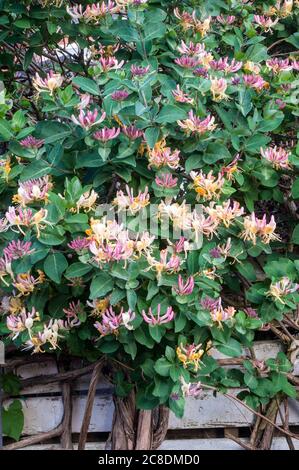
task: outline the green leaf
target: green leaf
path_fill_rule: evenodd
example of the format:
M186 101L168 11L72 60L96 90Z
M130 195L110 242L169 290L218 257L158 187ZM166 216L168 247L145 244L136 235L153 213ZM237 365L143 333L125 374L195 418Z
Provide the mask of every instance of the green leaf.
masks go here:
M154 340L155 342L160 343L163 336L164 330L164 328L159 325L155 325L153 326L148 326L150 335Z
M51 172L51 167L45 161L41 160L36 160L38 161L34 161L24 168L20 178L21 181L24 181L35 178L39 178Z
M253 390L253 389L257 388L258 384L258 380L256 378L253 374L249 372L245 372L244 377L244 381L246 385L247 385L249 389Z
M249 280L250 281L255 281L256 279L256 274L255 269L252 264L248 261L244 261L242 262L236 266L240 274L245 277L245 279Z
M14 400L9 406L8 408L4 408L2 412L2 417L3 433L7 436L12 438L17 441L20 439L24 425L24 416L22 408L22 404L20 400Z
M236 104L237 108L241 111L242 115L245 117L248 115L251 110L253 106L252 101L252 93L250 89L246 88L241 88L243 89L239 90L238 97L239 105L237 102Z
M77 263L74 263L68 267L65 273L65 277L68 278L72 278L81 277L85 275L85 274L89 272L94 268L88 264L84 264L80 262L75 262Z
M93 278L90 288L90 299L94 299L105 296L105 295L113 289L113 280L109 274L104 272L102 272Z
M145 139L151 149L152 149L158 140L160 131L159 128L149 127L151 128L147 128L145 132Z
M299 199L299 178L296 178L294 182L293 183L292 188L291 192L292 190L292 197L295 199Z
M56 283L58 284L61 282L61 278L62 274L66 269L68 265L68 263L65 257L62 253L58 252L56 253L52 253L48 255L44 262L44 271L47 276Z
M238 357L242 355L242 349L241 345L238 341L233 338L230 338L227 342L226 344L218 344L216 347L218 350L227 356L232 357Z
M44 120L37 123L35 133L37 138L45 139L45 144L53 143L58 141L63 140L70 135L71 131L69 127L65 124L57 121L48 121Z
M99 85L91 79L84 77L76 76L78 77L73 78L72 83L78 87L82 90L96 96L100 94Z
M13 135L13 133L11 130L10 123L7 121L3 119L0 119L0 137L5 141L6 141L10 140Z
M165 105L161 110L156 119L157 124L158 123L162 123L163 124L177 122L175 121L180 120L185 119L187 114L186 111L174 105Z
M160 375L164 377L168 377L170 372L170 368L172 365L164 356L156 361L154 368L156 372Z
M292 234L292 238L291 239L292 243L297 244L295 245L299 245L299 224L297 224Z
M144 24L144 33L146 41L150 41L156 38L160 38L164 36L166 32L166 25L160 22L155 22L151 21L149 22Z

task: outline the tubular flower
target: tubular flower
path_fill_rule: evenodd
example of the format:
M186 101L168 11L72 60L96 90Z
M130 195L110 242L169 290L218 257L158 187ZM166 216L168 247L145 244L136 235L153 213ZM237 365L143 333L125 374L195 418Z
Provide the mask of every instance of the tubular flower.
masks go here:
M281 147L273 146L275 147L269 147L265 149L261 148L260 150L262 157L264 157L276 170L285 169L290 169L291 167L289 160L290 152Z
M30 203L43 201L47 203L48 199L48 192L52 189L53 185L48 175L40 178L28 180L24 182L19 183L19 186L17 194L13 196L13 202L19 204L23 207Z
M269 290L266 295L283 304L285 304L285 302L284 298L290 294L294 293L295 292L299 289L299 284L293 283L292 282L288 277L284 277L277 282L272 282L270 286Z
M188 207L186 206L185 201L181 204L177 203L166 203L163 201L159 204L158 211L158 217L162 219L169 218L173 223L174 228L183 230L188 229L190 225L190 221L191 213Z
M176 89L172 91L172 93L176 101L182 103L194 104L194 99L190 97L189 96L187 93L185 93L181 90L179 85L177 85Z
M68 244L68 247L78 252L80 252L88 248L90 242L91 241L85 238L81 238L79 237Z
M183 30L187 30L193 27L194 23L194 19L195 11L192 16L191 14L185 11L184 11L181 13L180 13L178 8L175 8L174 11L174 16L180 20L181 28L182 26Z
M204 52L205 54L205 45L200 43L193 43L191 40L188 44L181 40L181 44L182 45L178 46L178 50L182 55L191 56L198 56L200 57Z
M36 75L34 79L33 80L33 85L35 89L39 92L44 91L49 91L51 96L52 96L54 91L59 88L62 84L64 79L62 75L58 73L55 73L51 70L44 79L40 77L38 73L36 73Z
M44 273L40 270L37 270L38 274L36 278L29 273L25 273L19 274L17 275L15 280L12 285L20 292L19 296L26 296L33 292L35 288L35 286L40 284L44 282L45 281L45 277Z
M213 131L216 127L215 123L214 125L215 118L209 115L205 118L201 119L195 116L193 110L191 110L188 115L188 119L187 119L183 121L177 121L178 125L187 133L195 133L200 134L200 135L209 131Z
M272 28L277 24L279 19L277 18L274 20L271 19L271 18L264 15L254 15L254 22L259 26L266 32L268 32L272 31Z
M197 58L199 57L191 56L182 56L182 57L175 59L175 61L174 62L181 67L189 69L197 67L200 63L201 65L201 59Z
M192 294L194 287L194 280L193 276L188 277L185 283L181 275L179 275L178 280L178 287L174 288L175 292L179 295L181 296L188 295Z
M231 238L228 238L225 244L221 245L219 245L216 247L212 249L211 249L209 253L212 258L217 258L215 259L222 257L225 259L230 255L231 245Z
M189 229L194 232L194 239L197 244L200 239L204 234L208 238L212 238L217 233L217 229L219 222L211 217L206 217L202 214L195 210L191 213L191 217L189 221Z
M63 311L65 314L67 318L67 324L71 327L80 326L81 322L79 318L80 315L84 314L84 309L80 301L77 301L77 303L73 301L74 302L70 302L68 307L63 309Z
M214 101L218 102L224 99L224 100L228 99L228 97L225 93L225 92L227 88L227 81L223 78L211 78L210 80L211 82L210 89Z
M76 203L76 212L79 213L80 209L83 209L85 213L86 212L90 212L90 211L95 209L95 205L98 197L98 195L93 189L91 190L86 192L82 194Z
M166 147L166 141L163 139L155 144L153 149L148 148L148 152L149 168L153 167L158 168L165 166L167 166L172 169L177 169L179 165L180 159L179 157L180 153L179 149L172 152L170 147Z
M13 295L11 296L3 296L0 302L0 313L3 314L7 314L8 312L14 316L21 312L23 308L23 304L21 298Z
M140 129L139 129L133 125L129 125L131 126L123 126L122 128L122 132L131 140L135 140L144 136L144 131Z
M242 66L242 62L238 62L233 59L232 59L231 63L229 63L229 59L228 57L224 57L217 60L212 60L209 64L210 68L214 70L220 71L224 71L226 73L234 73L238 71Z
M168 323L174 319L175 314L171 306L169 306L166 310L165 314L161 315L161 304L158 304L157 309L157 313L158 314L154 315L151 308L150 307L147 313L143 310L142 312L142 316L145 322L152 326Z
M199 396L202 391L202 387L200 382L194 383L187 383L183 377L181 375L180 379L181 385L181 390L184 398L185 397L195 397Z
M34 149L38 149L44 145L44 139L36 139L36 138L32 136L29 136L20 141L20 145L21 145L25 148Z
M227 165L223 167L222 167L220 172L222 176L225 176L228 181L233 181L234 179L234 174L240 171L239 170L237 163L239 161L240 157L240 156L238 153L233 160L232 162L231 162Z
M234 316L236 312L235 308L230 306L225 308L223 308L222 304L222 300L220 296L218 299L213 299L209 298L203 299L202 304L203 308L207 310L209 310L212 320L217 323L220 328L222 327L222 322L226 321L230 319Z
M81 126L83 128L87 131L92 127L99 124L103 122L106 116L106 112L103 112L101 116L98 118L98 110L94 108L94 111L89 111L85 112L82 108L77 119L73 114L71 117L72 121L77 125Z
M119 62L116 58L117 57L111 56L113 57L101 57L99 60L99 64L101 68L104 73L108 72L112 70L116 70L120 69L124 65L124 61L123 60Z
M292 70L292 65L287 57L287 59L286 59L272 58L268 60L267 59L266 64L267 68L273 71L274 74L278 74L283 71L288 71Z
M213 220L220 221L224 224L227 229L236 218L242 216L244 212L244 208L240 206L239 202L227 200L220 205L215 206L216 202L211 202L209 206L204 209L211 217Z
M214 199L219 199L225 182L224 178L219 173L217 177L213 175L211 170L206 176L202 171L199 173L192 171L191 170L190 175L193 181L193 185L192 185L195 190L197 194L198 199L203 199L207 201Z
M12 240L3 250L3 254L10 260L16 260L33 253L35 249L31 249L32 244L30 241Z
M117 90L111 94L111 99L115 101L119 101L119 102L123 101L128 98L129 94L126 90Z
M216 17L216 18L219 23L223 25L229 25L233 24L236 18L235 16L231 15L226 16L222 15L220 15Z
M98 3L90 4L92 5L87 5L84 10L81 4L71 7L67 7L67 12L75 21L82 20L87 23L92 22L96 23L96 24L104 18L109 14L117 13L118 9L114 1L108 0L107 4L103 1Z
M269 83L264 80L260 75L244 75L243 78L245 85L256 90L256 91L260 92L264 89L269 88Z
M104 128L94 133L93 136L96 140L98 140L102 142L107 142L107 141L115 139L120 133L120 128L114 128L116 127L110 128L104 127Z
M202 348L202 344L194 345L196 344L185 344L187 345L179 344L181 345L176 348L176 354L178 358L179 361L183 363L183 367L186 368L189 366L193 367L195 372L197 372L198 371L200 367L201 359L205 352Z
M245 240L249 240L255 245L257 240L257 236L261 237L262 241L266 244L273 240L280 240L279 236L275 234L276 224L273 216L272 215L269 223L266 222L266 215L264 215L262 219L258 219L253 212L250 216L246 216L243 221L244 231L240 234L241 238Z
M39 332L35 335L30 335L30 340L27 341L25 349L33 349L33 353L45 353L44 346L49 345L50 350L55 350L59 348L58 343L59 338L63 338L63 335L59 335L59 330L67 330L67 325L60 320L55 319L51 319L49 323L44 325L43 331Z
M178 178L175 178L171 175L173 174L164 174L160 176L162 177L156 176L155 181L157 185L164 188L169 189L173 188L177 186Z
M150 69L150 66L144 66L146 67L135 65L133 64L131 67L131 73L133 77L141 77L149 73Z
M9 330L12 334L12 339L15 340L19 335L21 333L26 330L30 333L35 321L40 321L40 317L38 313L33 306L31 312L27 312L25 308L22 308L21 312L17 315L11 315L7 316L6 321L6 325Z
M92 317L101 317L106 310L108 309L109 305L110 302L109 297L107 297L103 299L96 299L90 302L91 301L87 301L87 306L92 308L91 312L89 316Z
M8 222L11 227L16 226L18 231L24 235L25 234L21 227L35 227L37 232L37 239L40 235L40 229L44 228L44 224L43 226L42 223L49 224L47 220L47 210L41 209L35 213L30 209L15 208L10 206L7 211L5 215Z
M169 250L165 249L160 251L160 257L158 261L150 255L147 256L147 260L150 267L146 270L152 269L156 271L158 280L162 275L164 273L172 274L177 273L180 269L181 264L181 260L179 256L175 254L168 255L168 251Z
M113 202L113 205L117 205L120 210L128 210L132 216L138 212L146 207L150 202L150 196L148 192L148 187L146 187L144 192L139 191L138 195L134 198L133 189L126 185L126 194L122 191L118 191L116 197Z
M134 328L131 324L135 317L135 313L130 310L125 312L122 306L120 313L116 314L112 307L109 307L102 315L100 323L99 321L94 324L95 328L99 331L101 337L111 334L117 335L120 327L124 325L127 330L131 330Z

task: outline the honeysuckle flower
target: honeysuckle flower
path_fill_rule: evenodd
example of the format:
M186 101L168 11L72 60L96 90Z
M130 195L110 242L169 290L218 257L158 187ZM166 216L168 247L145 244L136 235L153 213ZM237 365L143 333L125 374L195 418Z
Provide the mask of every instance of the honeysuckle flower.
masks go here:
M11 265L12 259L10 258L4 253L4 255L1 259L0 257L0 278L3 283L7 286L9 286L9 284L5 279L5 278L8 274L12 279L14 276Z
M258 219L254 212L249 216L244 217L243 223L244 229L240 236L245 240L249 240L255 245L257 240L257 236L261 237L262 241L267 244L271 241L280 240L279 235L275 234L276 224L274 217L275 216L271 216L270 222L267 224L266 217L266 213L262 219Z
M214 70L223 71L226 73L234 73L238 71L242 66L242 62L238 62L233 59L232 59L230 63L228 57L224 57L217 60L212 60L209 64L210 68Z
M219 224L218 220L214 219L211 217L205 217L203 213L198 213L195 209L191 214L191 216L189 220L189 224L188 228L194 233L196 243L198 242L200 237L204 235L208 238L212 238L213 236L217 234L217 228Z
M15 340L21 332L26 331L30 332L33 326L35 321L40 321L40 317L39 312L38 313L33 306L31 312L27 312L25 308L22 308L21 312L17 315L11 315L7 316L6 321L6 325L8 329L12 334L12 339Z
M116 127L110 128L104 127L104 128L97 131L93 134L93 137L97 140L101 141L102 142L107 142L107 141L115 139L120 133L120 128L114 128Z
M210 90L212 94L212 97L214 101L218 102L224 99L228 99L228 97L225 93L226 90L228 85L226 80L223 78L211 78L210 81L211 81Z
M0 174L2 172L5 179L8 183L9 174L11 173L11 159L9 156L2 160L0 156Z
M230 319L234 316L236 312L235 308L230 306L225 308L223 308L222 304L222 300L220 296L218 299L212 299L208 297L201 302L202 307L208 310L209 310L212 320L217 323L219 327L222 327L222 322L224 322Z
M194 28L195 32L198 32L202 38L206 35L210 28L211 21L211 17L209 15L209 17L205 19L202 21L196 20L198 19L194 19Z
M179 240L173 244L173 249L175 253L180 253L184 252L185 256L185 258L187 257L187 253L190 249L190 244L188 240L185 237L181 236ZM171 246L170 242L169 245Z
M197 67L200 63L201 65L201 60L198 58L193 56L185 55L187 56L182 56L178 58L175 59L174 62L181 67L189 69Z
M4 233L5 232L9 229L8 220L4 217L2 218L0 218L0 233Z
M33 253L34 249L30 248L32 247L32 242L29 241L13 240L3 249L3 254L10 260L16 260Z
M49 175L40 178L28 180L24 182L20 182L17 194L13 196L13 202L19 204L23 207L30 203L43 201L47 203L48 199L48 192L52 189L53 185L51 181Z
M265 377L266 377L268 373L270 370L270 368L269 368L264 360L260 360L254 359L256 360L252 360L251 362L255 369L257 369L259 372L260 376Z
M115 0L116 3L119 7L124 8L135 6L145 5L148 1L149 0Z
M15 208L10 206L7 211L5 215L10 227L16 226L18 231L24 235L25 234L21 227L35 227L37 231L37 239L40 235L40 229L44 228L43 223L48 224L47 217L48 212L44 209L40 209L40 210L34 213L31 209L22 209L21 207Z
M248 74L250 75L244 75L243 78L245 85L249 87L254 89L259 92L266 88L269 88L269 83L264 80L260 75L252 75Z
M281 110L285 108L286 107L286 103L282 100L280 99L276 99L275 102L278 106L279 109Z
M144 131L140 129L139 129L133 125L129 125L131 126L123 126L122 128L122 132L131 140L135 140L139 138L144 137Z
M69 303L68 307L63 309L63 311L65 314L67 318L67 322L70 327L80 326L81 322L79 316L83 314L84 312L84 308L79 299L77 302L73 301Z
M224 224L227 229L230 226L232 222L234 222L236 218L242 216L244 213L244 208L240 206L240 203L236 201L231 201L230 199L217 206L214 201L210 203L211 204L203 209L210 215L213 220L220 221Z
M36 139L35 137L31 136L27 136L27 137L23 139L20 141L20 145L21 145L25 148L33 149L37 149L41 148L44 144L44 139Z
M120 102L126 100L129 95L129 93L125 90L117 90L111 94L111 99L115 101L119 101Z
M183 92L183 90L181 90L179 85L177 85L176 89L172 91L172 93L176 101L182 103L194 104L194 99L189 96L188 94Z
M197 67L193 72L194 75L206 78L208 78L209 74L207 69L203 67Z
M58 343L59 338L63 338L63 335L59 335L59 330L66 330L66 325L60 320L55 319L51 319L49 323L43 326L44 330L34 335L30 334L30 340L27 341L24 350L33 348L33 353L41 353L45 352L44 347L48 343L50 346L50 350L55 350L59 348Z
M291 165L289 161L290 152L281 147L273 146L275 147L269 147L265 149L261 148L260 150L262 157L266 159L276 170L283 169L287 169L287 170L291 168Z
M81 238L79 237L68 244L68 247L78 252L80 252L88 248L90 242L91 241L86 238Z
M134 328L131 324L135 317L135 312L129 310L125 312L122 306L120 313L118 314L112 309L114 308L110 306L102 315L101 322L97 322L93 325L99 332L101 337L105 336L109 334L113 334L117 335L120 327L123 326L128 330L132 330Z
M150 70L150 66L140 66L132 64L131 69L131 73L133 77L142 77L147 74L148 74Z
M76 106L77 109L82 110L86 109L89 105L91 100L91 96L87 93L83 94L81 94L79 95L80 101Z
M244 312L249 316L247 317L254 318L259 318L257 311L251 307L248 307L244 309Z
M16 276L15 280L12 285L18 290L20 294L19 295L27 296L28 295L34 291L36 285L42 284L45 280L45 276L43 272L41 270L37 270L39 276L35 277L29 273L25 273L19 274Z
M182 375L180 378L181 386L181 390L184 398L185 397L195 397L199 396L202 391L202 389L201 382L191 383L187 383L183 377Z
M82 194L76 203L76 212L79 213L80 209L83 209L85 213L86 212L90 212L90 211L95 209L96 202L98 197L98 195L93 189L91 190L86 192Z
M261 69L260 65L251 61L246 61L243 67L246 72L249 72L254 74L257 75L259 74Z
M195 12L193 12L192 16L191 14L185 11L184 11L181 13L180 13L178 8L175 8L174 10L174 14L176 18L178 18L183 29L184 30L186 30L192 28L194 24L194 20Z
M222 167L220 173L223 176L229 181L235 180L234 179L234 174L238 172L239 170L237 163L240 159L240 154L237 154L232 161L227 165Z
M172 151L170 147L166 147L166 141L163 139L155 144L153 149L148 148L148 152L149 168L153 167L158 168L165 166L167 166L172 169L177 169L179 165L180 159L179 155L181 151L177 150Z
M277 74L281 72L282 71L288 71L292 70L292 65L289 60L288 58L284 59L274 58L272 58L268 60L267 59L266 64L267 68L273 71L274 74Z
M79 20L83 20L87 23L91 22L95 22L97 24L100 20L104 18L109 14L117 13L119 11L115 2L110 0L108 0L106 4L104 1L88 5L84 8L81 4L71 7L67 6L67 12L73 19L77 21Z
M296 71L299 71L299 60L292 59L291 65L292 63L292 69Z
M110 301L109 297L107 297L103 299L95 299L92 301L88 301L86 302L87 306L92 308L92 310L90 314L88 315L91 317L101 317L104 312L108 309L110 302Z
M71 116L72 121L77 125L81 126L83 128L87 131L92 127L99 124L103 122L106 117L106 113L104 111L102 114L98 119L98 110L94 108L94 111L89 111L85 112L82 108L77 119L75 115Z
M135 254L134 252L134 258L140 258L142 254L148 255L151 251L152 250L151 246L154 240L155 240L155 236L150 236L149 232L143 232L141 235L139 234L136 239L134 245Z
M157 278L159 279L163 273L173 274L179 271L181 266L181 261L180 257L175 254L169 254L168 249L160 250L160 258L157 260L148 253L147 261L150 267L146 269L151 269L155 270L157 274Z
M200 173L192 171L191 170L190 175L193 181L193 185L192 186L197 194L199 199L203 199L207 201L214 199L219 199L220 195L221 195L222 191L225 181L220 173L216 176L213 175L211 170L207 175L200 171Z
M23 308L23 303L21 298L14 295L10 295L12 296L3 296L0 302L0 313L3 314L7 314L8 312L14 316L21 312Z
M241 81L240 77L236 76L231 79L231 84L235 86L239 85Z
M99 64L103 72L108 72L112 70L117 70L121 68L124 64L124 60L120 61L120 62L113 56L111 57L101 57L99 60Z
M254 15L254 22L259 26L266 32L268 32L272 31L272 28L278 23L279 19L277 18L274 20L273 21L270 17L263 15Z
M184 368L188 368L186 367L191 366L193 367L195 372L197 372L200 367L201 359L205 352L205 351L206 350L202 349L202 344L195 345L194 343L192 344L186 344L185 346L181 343L176 349L176 354L179 361L182 362Z
M233 24L236 18L235 16L231 15L223 16L225 15L218 15L216 18L219 23L223 25L229 25Z
M193 276L188 277L186 281L184 281L181 275L179 275L178 280L178 287L175 287L174 290L177 294L181 296L188 295L192 294L194 288L194 284L195 285Z
M157 312L158 313L154 314L151 307L146 314L145 310L142 311L142 316L145 322L152 326L154 326L168 323L174 319L175 314L171 306L167 307L166 311L162 316L161 313L161 304L157 304Z
M49 91L51 96L52 96L55 90L61 87L62 84L64 79L62 75L59 73L55 73L52 69L46 76L46 78L41 78L39 74L37 72L35 77L32 82L33 83L33 87L39 92L44 91Z
M190 228L190 219L191 215L190 211L186 205L185 200L182 204L176 203L169 203L162 200L158 207L158 218L162 219L166 217L170 219L173 223L174 228L177 228L183 230Z
M113 205L117 205L120 210L128 210L132 216L147 206L150 202L150 196L148 192L148 187L146 187L144 192L139 191L138 195L134 197L133 189L126 185L126 195L122 190L118 191L116 197L113 202Z
M291 15L293 10L293 0L285 0L282 4L282 2L278 0L278 1L276 4L276 9L277 13L281 18L285 18Z
M205 45L200 43L193 43L191 40L188 44L183 41L182 40L180 46L178 46L178 50L182 55L189 56L198 56L200 57L205 51Z
M285 297L289 295L290 294L295 293L299 288L299 284L295 283L293 283L288 277L284 277L277 282L272 282L270 286L269 291L265 294L269 297L271 297L275 300L283 304L285 304Z
M200 135L209 131L213 131L216 127L216 124L214 124L215 120L214 116L209 115L205 118L202 119L194 115L194 113L192 109L188 114L188 118L186 120L180 121L182 120L177 121L178 124L185 132L190 133L195 133Z
M163 174L159 177L160 176L156 176L155 181L158 186L169 189L177 186L178 178L173 177L172 174Z

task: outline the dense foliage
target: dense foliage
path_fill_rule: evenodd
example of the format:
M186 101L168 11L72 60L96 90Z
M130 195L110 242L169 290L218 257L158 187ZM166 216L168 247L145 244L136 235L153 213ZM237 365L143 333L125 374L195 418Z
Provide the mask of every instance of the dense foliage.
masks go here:
M131 370L129 383L120 372L115 376L116 392L123 396L136 385L138 407L148 409L164 403L182 417L186 396L200 394L200 387L206 385L222 391L229 387L241 387L239 397L255 409L280 393L297 396L286 376L293 364L284 353L265 362L254 360L248 352L255 338L287 318L297 326L296 305L299 298L299 230L296 201L299 196L299 156L296 133L299 59L298 1L232 1L107 0L98 4L46 0L26 1L0 0L0 78L6 87L1 90L0 115L1 156L0 160L1 304L0 331L6 344L31 353L53 352L74 355L93 361L104 355ZM243 370L221 368L214 355L217 351L228 357L246 356ZM113 222L111 207L118 214Z

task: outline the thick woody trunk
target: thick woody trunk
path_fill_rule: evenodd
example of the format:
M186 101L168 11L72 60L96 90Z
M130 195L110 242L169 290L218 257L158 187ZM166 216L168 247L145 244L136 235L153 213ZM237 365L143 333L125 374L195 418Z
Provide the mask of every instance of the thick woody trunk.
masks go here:
M168 425L169 411L165 406L161 406L153 410L136 410L135 391L132 391L126 398L122 399L118 397L114 397L114 402L115 408L113 420L112 431L107 444L107 448L114 450L148 450L157 449L161 444L166 436Z

